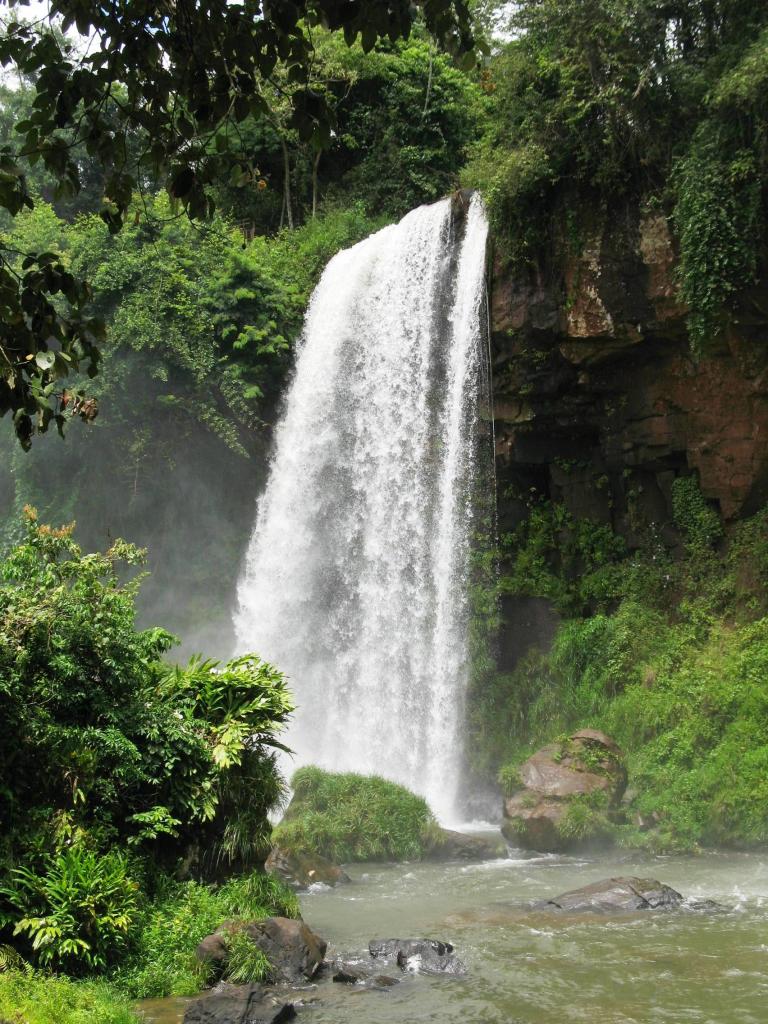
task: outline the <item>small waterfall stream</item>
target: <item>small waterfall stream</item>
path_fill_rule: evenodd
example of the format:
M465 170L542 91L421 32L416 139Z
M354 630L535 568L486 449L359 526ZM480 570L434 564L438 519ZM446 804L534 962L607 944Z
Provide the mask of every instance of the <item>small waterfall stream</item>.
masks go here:
M443 821L454 818L462 761L462 739L467 671L467 597L473 502L481 428L479 418L485 354L484 279L487 225L480 197L473 197L463 217L455 217L450 199L420 209L331 259L312 297L282 420L276 431L274 455L239 585L235 625L239 650L254 650L286 672L299 708L286 741L296 753L295 763L384 775L423 794Z

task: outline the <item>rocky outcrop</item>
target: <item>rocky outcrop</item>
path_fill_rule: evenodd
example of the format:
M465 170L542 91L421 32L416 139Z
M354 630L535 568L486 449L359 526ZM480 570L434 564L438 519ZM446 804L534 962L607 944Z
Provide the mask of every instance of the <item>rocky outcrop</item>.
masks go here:
M270 963L274 980L294 984L301 984L312 978L322 965L327 947L326 941L314 933L303 920L278 917L272 917L249 923L225 922L212 934L203 939L195 951L198 961L210 964L219 971L223 970L228 956L228 937L234 932L244 932L264 954Z
M655 880L632 877L614 877L566 893L540 904L541 909L551 909L574 913L590 912L594 913L629 912L652 910L667 910L679 908L683 902L683 896L674 889Z
M267 873L273 874L291 887L298 891L305 890L314 884L321 884L333 887L350 881L349 877L340 866L318 854L310 855L292 852L275 845L270 852L264 866Z
M722 338L714 340L700 359L692 356L675 278L676 250L669 224L660 212L630 208L580 212L579 237L556 241L546 267L521 275L505 268L503 249L496 249L492 283L491 324L494 355L494 406L500 493L519 494L502 502L501 527L525 514L523 498L531 489L565 504L574 515L608 523L633 545L643 524L671 522L671 484L676 476L697 471L704 496L716 503L726 521L753 512L768 499L768 296L748 294Z
M538 751L519 768L519 789L505 800L503 834L514 845L547 852L559 851L596 841L596 828L605 820L604 814L618 804L626 786L626 776L621 751L611 738L596 730L584 729L575 733L564 743L551 744ZM581 816L581 829L569 828L575 801L581 801L584 811ZM590 812L594 820L594 827L590 827Z
M233 985L221 984L214 990L191 1003L184 1014L184 1024L282 1024L297 1017L293 1004L273 999L265 989L257 985Z

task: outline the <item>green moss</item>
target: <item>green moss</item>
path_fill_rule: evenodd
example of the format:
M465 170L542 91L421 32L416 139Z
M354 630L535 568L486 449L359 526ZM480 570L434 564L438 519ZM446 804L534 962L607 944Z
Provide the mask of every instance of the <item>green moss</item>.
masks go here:
M284 819L273 831L273 841L288 850L306 854L319 854L337 862L387 860L421 859L436 837L436 822L426 802L403 787L376 776L329 773L310 765L297 771L292 780L294 796Z

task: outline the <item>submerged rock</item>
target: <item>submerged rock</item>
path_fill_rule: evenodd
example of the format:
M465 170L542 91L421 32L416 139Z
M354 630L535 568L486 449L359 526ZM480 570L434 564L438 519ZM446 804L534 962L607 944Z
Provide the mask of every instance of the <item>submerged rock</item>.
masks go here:
M590 912L603 913L677 909L683 904L684 898L679 892L655 880L629 876L605 879L592 884L563 894L539 905L543 909L549 908L574 913Z
M620 749L612 739L598 730L584 729L574 733L566 742L546 745L530 757L520 768L520 789L505 800L502 833L510 842L523 847L548 852L558 852L594 841L605 835L608 812L619 804L626 785L626 774ZM576 828L571 824L572 810L578 803L581 813Z
M331 981L339 983L364 985L369 988L387 988L399 983L399 979L387 975L374 973L370 967L360 963L339 962L334 965L334 971Z
M445 861L451 860L480 861L503 857L507 854L503 843L482 837L473 836L447 829L440 829L436 841L425 854L425 859Z
M277 877L296 890L305 890L313 884L321 883L332 887L350 881L349 877L340 866L318 854L308 855L287 850L277 845L272 848L264 866L267 872Z
M227 937L234 932L244 932L264 954L270 962L275 980L298 984L311 979L322 965L327 946L326 941L314 933L303 920L278 917L273 917L250 923L224 922L216 932L206 937L197 947L196 956L199 961L215 965L221 970L225 966L228 955Z
M294 1019L297 1015L293 1004L272 1000L264 988L257 985L231 985L221 984L214 990L191 1003L186 1010L184 1017L184 1024L281 1024Z
M368 947L371 957L389 960L396 960L401 956L410 957L429 952L442 956L452 953L454 948L450 943L434 939L386 939L382 940L371 940Z
M454 947L450 943L433 939L388 939L370 941L369 950L372 957L382 959L388 962L395 961L400 969L409 973L419 973L453 975L462 975L467 973L466 965L453 953Z

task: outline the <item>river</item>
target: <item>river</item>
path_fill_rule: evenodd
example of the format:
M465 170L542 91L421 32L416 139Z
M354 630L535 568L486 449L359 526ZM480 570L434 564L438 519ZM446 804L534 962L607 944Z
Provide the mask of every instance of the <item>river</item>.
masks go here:
M712 853L687 857L654 858L622 853L591 858L517 853L506 859L474 864L355 865L348 869L353 884L301 896L302 914L311 927L329 941L329 954L365 955L369 939L391 937L432 937L450 940L470 970L465 978L402 975L401 984L380 992L325 981L293 995L304 1002L299 1016L309 1024L552 1024L587 1022L594 1024L762 1024L768 1019L768 854ZM530 909L531 903L615 874L658 878L690 897L714 899L729 908L722 912L645 912L616 916L573 916ZM149 1021L178 1021L182 1004L166 1004L168 1014L148 1014Z

